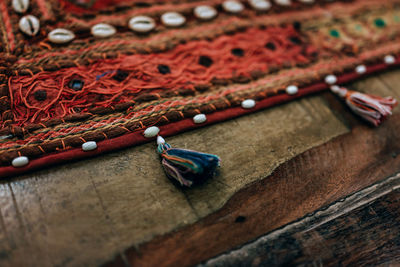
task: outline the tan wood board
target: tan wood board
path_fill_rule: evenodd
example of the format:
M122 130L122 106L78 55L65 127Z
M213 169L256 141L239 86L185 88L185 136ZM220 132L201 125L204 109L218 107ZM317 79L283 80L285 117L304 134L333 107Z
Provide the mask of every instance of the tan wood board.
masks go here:
M335 105L340 105L340 101L326 93L309 97L260 112L172 137L167 140L172 146L192 149L217 154L222 158L221 175L196 189L182 190L171 184L165 176L153 143L146 144L84 161L62 165L1 182L0 187L0 266L48 266L59 265L68 266L97 265L109 261L116 255L124 255L124 251L132 246L137 248L155 238L188 226L217 211L238 191L255 182L260 181L269 176L276 167L299 154L312 148L323 144L335 137L349 132L353 123L361 123L352 115L347 114L348 110L335 110ZM358 83L353 87L381 95L392 95L399 98L400 88L396 87L399 81L397 76L400 72L391 72ZM280 199L289 204L296 200L285 194L285 188L281 188ZM293 185L287 183L287 191ZM297 216L306 215L299 212Z
M267 178L254 182L236 193L222 208L198 222L166 235L154 239L136 248L131 248L124 254L128 262L135 266L189 266L196 264L225 251L232 249L271 231L311 213L320 208L360 190L371 184L400 171L400 146L399 142L400 114L396 114L385 126L378 129L373 129L360 125L354 126L352 132L338 137L323 145L311 149L282 164Z

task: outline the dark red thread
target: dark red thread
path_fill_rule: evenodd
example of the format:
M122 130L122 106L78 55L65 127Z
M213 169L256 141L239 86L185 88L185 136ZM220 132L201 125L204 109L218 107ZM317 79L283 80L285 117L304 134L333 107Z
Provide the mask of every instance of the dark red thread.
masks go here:
M95 106L100 107L111 107L117 104L129 102L133 99L146 96L148 100L160 98L159 92L176 91L183 95L193 95L196 91L196 85L210 82L214 79L231 79L235 82L248 82L251 78L251 72L258 70L264 72L272 66L284 65L290 61L290 65L310 63L307 54L314 51L313 47L295 44L291 42L289 37L304 38L290 25L285 27L270 27L266 29L251 29L233 36L222 36L211 42L205 41L196 41L181 45L170 51L161 54L135 55L127 56L117 59L106 59L88 66L68 68L53 72L43 72L26 76L13 77L10 82L15 120L19 125L27 122L32 123L42 121L75 113L77 108L84 112ZM34 94L39 90L45 90L47 95L46 99L42 101L35 99ZM83 81L83 87L78 91L70 88L74 79ZM213 61L208 67L198 63L199 59L205 56ZM272 52L263 46L268 42L274 42L277 47L276 51ZM236 54L232 54L233 49Z

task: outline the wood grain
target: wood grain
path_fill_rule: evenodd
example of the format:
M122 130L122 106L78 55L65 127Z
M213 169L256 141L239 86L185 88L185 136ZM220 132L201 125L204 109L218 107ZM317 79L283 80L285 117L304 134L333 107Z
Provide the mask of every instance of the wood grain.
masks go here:
M198 267L237 266L371 266L397 264L400 260L400 174L396 175L338 201L280 229L274 231L238 249L210 260Z
M253 183L235 194L223 208L197 223L178 231L153 240L134 250L128 250L126 254L128 261L134 266L191 266L218 254L254 239L263 234L304 216L309 213L338 199L342 198L386 177L400 171L400 145L397 141L400 137L400 114L396 114L385 126L378 129L372 129L362 125L355 126L351 133L340 136L325 144L309 150L281 165L267 178Z
M60 166L29 174L0 183L0 266L7 266L76 266L99 265L116 258L113 263L122 264L132 263L145 266L188 265L200 262L301 217L339 198L369 185L399 168L396 146L390 144L399 138L398 114L377 130L366 126L355 117L331 94L323 94L309 97L247 116L176 136L167 139L173 146L193 149L217 154L223 159L220 176L197 188L182 190L171 184L165 177L153 144L147 144L92 159ZM369 90L378 94L396 94L400 93L395 75L389 73L354 85L358 89ZM221 233L232 231L229 238ZM329 143L325 143L338 136L342 136ZM363 154L362 162L356 157Z

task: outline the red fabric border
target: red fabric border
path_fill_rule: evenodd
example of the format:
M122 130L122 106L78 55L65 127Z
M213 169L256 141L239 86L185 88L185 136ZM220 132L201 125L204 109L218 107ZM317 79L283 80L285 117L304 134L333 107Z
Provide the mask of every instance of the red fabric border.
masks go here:
M12 166L0 167L0 178L10 177L34 170L37 170L43 167L62 163L95 156L101 154L148 142L154 142L155 138L146 138L143 136L144 128L143 130L127 134L111 139L104 140L97 143L98 147L95 151L84 152L81 148L76 148L46 155L36 159L30 160L28 165L20 168L16 168ZM298 93L292 96L284 94L273 96L257 102L256 107L249 109L244 109L240 107L235 107L220 111L215 112L207 115L207 122L200 124L195 124L191 118L168 124L160 127L160 135L165 137L173 135L177 133L205 126L254 112L260 110L307 95L321 91L329 88L327 84L321 81L312 85L300 89ZM391 67L400 65L400 57L397 57L395 63L391 65L380 63L372 66L368 66L365 74L361 75L354 72L346 73L338 76L337 84L341 84L346 83L379 71L387 69ZM156 154L156 145L154 151Z

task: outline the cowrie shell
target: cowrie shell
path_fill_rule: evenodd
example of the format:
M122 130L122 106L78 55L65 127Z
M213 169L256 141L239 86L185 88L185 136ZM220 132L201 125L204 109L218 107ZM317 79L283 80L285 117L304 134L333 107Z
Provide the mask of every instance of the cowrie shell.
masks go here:
M364 74L367 70L367 69L365 65L360 65L355 68L356 73L360 74Z
M237 1L233 0L229 0L222 3L222 5L223 9L227 12L234 13L239 13L244 10L244 8L243 4Z
M52 42L58 44L68 43L68 42L72 41L75 37L74 33L66 29L60 28L56 28L58 29L55 29L48 34L48 39Z
M165 139L161 136L157 136L157 145L164 144L165 143Z
M207 118L205 114L198 114L194 116L193 119L194 123L199 124L206 122Z
M396 60L394 56L390 55L386 55L384 58L384 62L387 64L394 64Z
M295 85L289 85L286 89L286 93L290 95L293 95L298 93L298 87Z
M39 32L40 24L39 20L34 16L30 15L28 15L23 17L22 17L19 22L19 29L24 33L30 36L34 36L35 35Z
M251 99L247 99L241 102L241 104L242 108L246 109L250 109L254 107L255 107L256 103L255 100Z
M216 9L210 6L204 5L200 6L197 6L194 10L194 15L198 18L204 20L209 20L213 18L217 15L217 13Z
M129 24L129 28L134 31L143 33L152 31L155 27L155 22L152 18L145 16L138 16L131 18L128 24Z
M109 37L115 34L116 32L116 31L115 27L105 23L100 23L93 26L92 26L91 30L91 34L96 37L103 38Z
M162 23L166 26L173 27L178 27L182 25L186 22L186 18L182 15L176 12L167 12L162 15L161 18Z
M325 78L325 82L330 85L334 85L337 81L337 77L335 75L331 74L329 76L328 74Z
M336 94L340 96L341 97L345 97L347 93L347 89L340 87L336 85L332 85L330 88L331 91Z
M15 12L20 13L24 13L28 10L29 6L29 0L12 0L12 6Z
M25 156L19 156L21 157L14 158L12 161L12 166L17 168L20 167L26 166L29 162L29 159Z
M272 5L269 1L265 0L249 0L249 5L254 9L260 11L264 11L269 10L272 6Z
M160 131L160 129L156 126L150 126L152 127L148 127L144 132L144 136L147 138L149 138L157 136Z
M85 151L91 151L96 149L97 147L97 143L94 141L89 141L82 144L82 150Z

